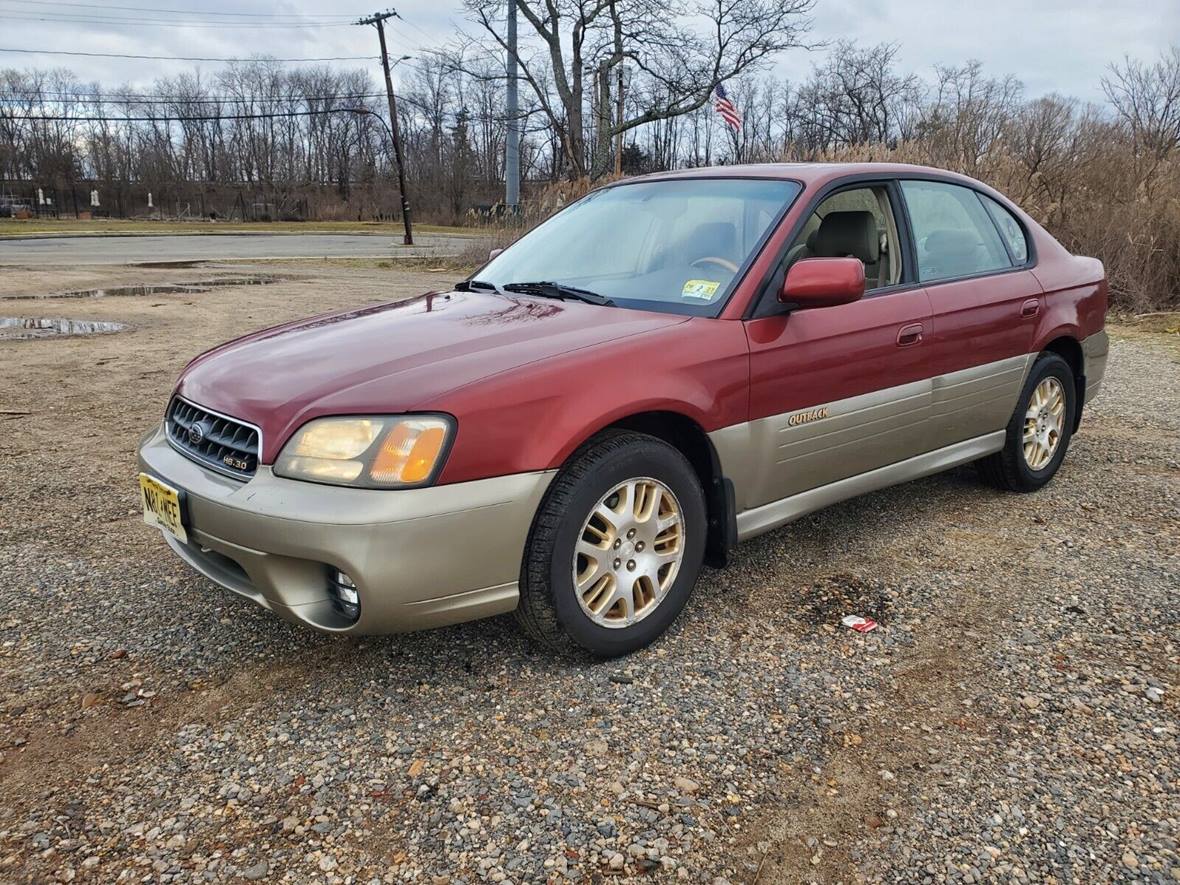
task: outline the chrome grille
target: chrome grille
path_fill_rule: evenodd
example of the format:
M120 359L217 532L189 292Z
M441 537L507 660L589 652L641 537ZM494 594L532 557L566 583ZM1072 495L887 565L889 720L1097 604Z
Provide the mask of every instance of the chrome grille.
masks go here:
M179 397L174 397L169 406L166 419L166 433L172 446L191 459L217 472L243 480L251 478L256 473L260 448L260 431L254 426L205 409Z

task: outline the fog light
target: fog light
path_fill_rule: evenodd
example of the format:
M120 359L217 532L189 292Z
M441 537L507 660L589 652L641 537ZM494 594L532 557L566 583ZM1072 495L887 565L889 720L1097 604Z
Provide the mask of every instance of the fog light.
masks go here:
M330 589L333 601L337 609L347 618L354 621L358 618L360 603L358 590L352 579L345 573L335 569L332 573Z

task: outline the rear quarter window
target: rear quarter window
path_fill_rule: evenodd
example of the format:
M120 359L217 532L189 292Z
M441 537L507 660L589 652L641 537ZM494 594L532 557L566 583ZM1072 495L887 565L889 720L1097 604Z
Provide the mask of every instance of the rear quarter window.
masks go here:
M1029 251L1026 235L1021 225L1007 209L990 197L980 194L979 197L984 204L1008 246L1012 256L1017 264L1023 264L1028 261Z

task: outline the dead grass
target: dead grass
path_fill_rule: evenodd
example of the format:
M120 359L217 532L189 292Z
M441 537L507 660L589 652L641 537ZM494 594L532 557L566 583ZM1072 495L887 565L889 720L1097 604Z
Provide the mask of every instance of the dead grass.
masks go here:
M1180 362L1180 311L1162 311L1135 315L1112 317L1108 322L1107 329L1112 336L1119 339L1140 341L1157 345L1166 350L1176 362Z

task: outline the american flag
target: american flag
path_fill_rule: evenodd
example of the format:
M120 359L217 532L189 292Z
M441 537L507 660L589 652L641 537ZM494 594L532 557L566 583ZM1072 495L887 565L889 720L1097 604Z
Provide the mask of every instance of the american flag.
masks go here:
M715 100L714 109L732 129L740 131L742 123L741 115L728 97L723 85L719 83L715 86L714 95Z

